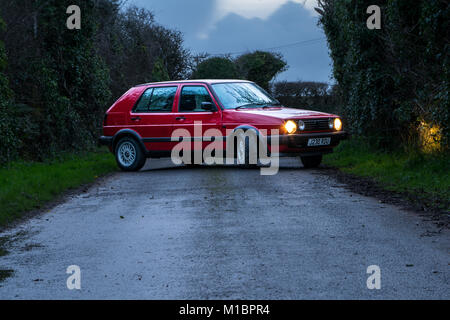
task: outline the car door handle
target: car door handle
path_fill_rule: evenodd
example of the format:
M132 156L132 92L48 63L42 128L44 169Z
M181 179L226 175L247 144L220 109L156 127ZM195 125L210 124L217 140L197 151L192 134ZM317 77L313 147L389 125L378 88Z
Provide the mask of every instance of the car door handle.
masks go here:
M134 121L139 121L142 119L139 117L132 117L131 120Z
M176 117L176 120L179 121L185 120L187 119L183 116L179 117Z

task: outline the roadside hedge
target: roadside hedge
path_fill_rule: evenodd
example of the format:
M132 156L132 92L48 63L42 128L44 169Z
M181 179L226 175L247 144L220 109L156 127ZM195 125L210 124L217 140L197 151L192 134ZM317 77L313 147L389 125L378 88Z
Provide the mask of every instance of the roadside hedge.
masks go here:
M331 113L340 114L337 97L335 93L338 86L331 86L327 83L306 81L280 81L272 84L271 89L271 94L285 106L293 108L307 109Z
M375 3L369 0L319 0L320 23L326 34L333 63L334 76L339 86L339 94L344 114L352 128L353 133L367 137L373 143L381 147L388 148L401 144L406 147L413 146L420 147L423 141L423 132L428 130L424 136L439 146L433 150L448 150L450 138L450 106L449 102L450 76L449 53L450 7L448 1L436 0L420 0L412 2L407 0L397 0L377 1L382 11L382 30L368 30L366 23L369 16L366 12L367 8Z
M15 147L18 142L13 119L11 115L10 105L11 101L12 93L9 87L9 82L4 72L6 65L6 56L3 42L0 40L0 163L8 161L15 156L16 149ZM5 27L4 21L0 17L0 31L4 29Z
M101 131L104 113L116 99L132 86L146 82L183 78L188 69L189 53L184 47L181 33L156 24L153 12L133 6L124 7L121 0L83 0L76 3L81 8L81 30L69 30L66 26L68 15L65 10L74 2L70 0L21 0L0 2L0 57L0 166L16 159L39 161L66 152L94 149Z

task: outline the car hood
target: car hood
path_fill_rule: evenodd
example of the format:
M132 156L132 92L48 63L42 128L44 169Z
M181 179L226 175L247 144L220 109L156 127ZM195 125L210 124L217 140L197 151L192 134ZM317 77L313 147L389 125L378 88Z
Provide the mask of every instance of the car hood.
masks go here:
M247 114L252 114L262 116L266 116L285 120L288 119L301 119L306 118L329 117L336 117L336 115L320 112L308 110L279 107L275 107L271 108L267 108L247 109L239 109L235 112L241 112Z

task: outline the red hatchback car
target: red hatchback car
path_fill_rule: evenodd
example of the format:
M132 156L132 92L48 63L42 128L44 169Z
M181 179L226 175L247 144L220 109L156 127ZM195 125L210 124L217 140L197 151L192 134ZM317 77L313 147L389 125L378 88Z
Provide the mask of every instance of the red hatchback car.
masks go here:
M174 130L183 129L191 135L193 141L198 138L195 126L201 123L203 133L211 128L222 132L224 150L228 145L227 135L237 130L254 132L257 136L269 141L274 138L273 132L278 132L276 137L279 142L278 156L299 156L304 166L309 168L319 166L323 154L330 153L346 136L339 117L332 114L284 107L275 99L253 82L238 80L192 80L143 84L132 88L116 101L106 113L104 120L103 135L100 139L101 143L108 146L115 155L119 167L126 171L136 171L142 168L147 158L155 158L170 157L172 150L180 140L172 138ZM235 156L238 165L249 166L249 138L240 140L238 135L234 144ZM200 146L203 150L211 140L202 138ZM270 144L266 152L271 153Z

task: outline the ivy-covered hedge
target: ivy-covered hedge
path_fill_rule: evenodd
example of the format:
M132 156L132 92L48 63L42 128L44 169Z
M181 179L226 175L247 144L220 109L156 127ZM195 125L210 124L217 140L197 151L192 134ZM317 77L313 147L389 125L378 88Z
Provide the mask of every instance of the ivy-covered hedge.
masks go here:
M449 84L450 78L449 51L450 9L448 1L436 0L391 0L374 2L369 0L319 0L320 22L327 36L331 55L334 63L334 76L339 85L342 108L353 133L366 136L374 143L382 147L393 147L401 143L405 146L420 145L421 131L424 127L433 128L433 140L439 140L440 150L448 148L450 137L450 123ZM380 5L382 12L382 30L368 30L366 9L373 4Z
M9 83L4 71L6 64L6 56L3 42L0 41L0 163L5 162L14 157L16 152L17 136L15 131L15 127L13 119L11 115L10 105L12 96L12 92L9 88ZM4 29L5 27L4 21L0 17L0 31Z
M22 0L18 1L0 1L0 56L0 166L17 158L28 160L40 160L67 151L85 150L95 147L101 131L104 113L113 102L132 86L141 83L166 80L183 77L187 69L189 53L184 47L181 33L157 25L151 11L132 6L121 8L122 0L91 0L77 1L81 11L81 30L69 30L66 26L68 15L65 10L74 2L70 0Z

